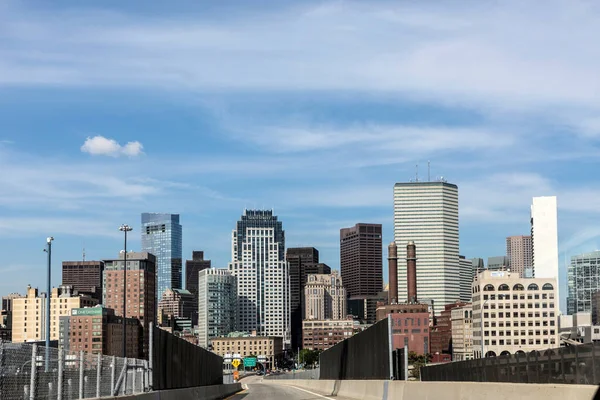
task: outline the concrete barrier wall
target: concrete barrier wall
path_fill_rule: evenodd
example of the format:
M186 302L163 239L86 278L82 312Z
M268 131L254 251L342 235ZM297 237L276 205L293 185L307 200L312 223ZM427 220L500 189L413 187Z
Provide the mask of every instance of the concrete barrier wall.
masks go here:
M263 383L300 387L327 396L332 395L352 399L381 400L413 400L417 399L472 400L513 400L520 399L543 400L593 400L598 387L591 385L521 384L507 383L451 382L413 382L372 380L356 381L310 380L279 380L269 381L265 380Z
M129 400L196 400L200 399L205 400L214 400L226 398L242 390L242 386L239 382L233 384L229 384L209 386L169 390L165 390L146 393L135 395L112 397L105 397L101 399Z

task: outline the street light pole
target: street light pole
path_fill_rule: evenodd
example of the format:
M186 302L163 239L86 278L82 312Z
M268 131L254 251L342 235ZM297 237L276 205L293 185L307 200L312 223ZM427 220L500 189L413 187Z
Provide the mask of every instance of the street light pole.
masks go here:
M123 296L123 314L122 316L123 320L122 324L123 338L122 348L123 346L122 355L123 357L127 357L126 349L127 349L126 325L127 303L126 295L127 287L127 233L133 229L128 225L124 224L119 227L120 231L124 232L124 263Z
M46 310L46 327L45 350L45 372L49 372L50 346L50 341L51 319L51 245L54 238L49 236L47 239L47 250L46 248L47 256L47 287Z

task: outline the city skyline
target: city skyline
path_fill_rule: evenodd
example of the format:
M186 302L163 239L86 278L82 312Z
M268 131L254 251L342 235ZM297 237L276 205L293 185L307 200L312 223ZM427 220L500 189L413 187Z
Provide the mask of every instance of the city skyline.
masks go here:
M429 159L431 179L442 176L460 187L460 254L470 259L504 254L505 236L529 234L529 205L533 196L558 196L560 293L566 293L566 267L571 256L600 248L597 176L599 137L596 70L600 63L594 52L580 51L599 29L591 11L568 2L540 8L512 0L492 5L371 2L368 6L355 2L270 2L252 7L231 1L234 6L185 4L175 8L157 3L142 10L118 2L79 4L70 0L50 2L3 2L0 17L7 38L0 45L3 62L0 73L0 169L0 215L3 257L0 293L22 292L27 285L44 288L45 255L41 252L46 236L53 236L53 286L60 284L60 261L80 260L84 247L88 261L112 257L123 247L119 224L132 225L130 249L141 251L139 213L149 210L180 213L184 222L183 255L201 247L217 268L228 266L230 229L243 208L273 208L286 225L288 247L318 247L323 262L339 269L338 229L360 222L383 224L383 245L393 241L392 184L416 178L426 179Z

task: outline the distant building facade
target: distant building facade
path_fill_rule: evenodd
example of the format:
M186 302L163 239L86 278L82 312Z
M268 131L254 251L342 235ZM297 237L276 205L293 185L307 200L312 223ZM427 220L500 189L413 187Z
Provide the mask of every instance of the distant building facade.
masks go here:
M407 270L406 253L407 243L412 240L416 244L418 261L417 282L420 299L430 299L434 301L436 314L442 305L466 298L467 294L461 292L461 276L466 276L466 272L461 274L461 264L459 260L459 226L458 187L441 179L436 181L426 182L419 181L415 182L398 183L394 184L394 237L398 250L398 268L399 298L404 299L408 297L406 280Z
M532 248L533 274L535 278L554 278L558 279L559 274L558 263L558 239L557 216L557 200L556 196L548 196L546 197L534 197L531 206L531 226Z
M268 367L275 366L275 359L279 357L283 354L283 337L267 337L259 336L245 335L243 336L219 337L212 339L213 352L223 357L234 354L239 354L241 358L252 355L256 355L260 358L264 357L267 361Z
M305 320L302 325L303 349L318 350L324 351L332 347L342 341L350 337L360 330L360 322L350 319L344 320Z
M304 285L306 284L308 275L307 266L313 266L319 264L319 253L317 249L313 247L304 247L300 248L288 248L286 251L286 260L289 266L290 286L291 328L291 346L295 349L302 346L302 321L305 317L305 308ZM330 273L324 271L315 273Z
M468 360L473 358L473 318L472 305L468 304L452 309L451 313L452 351L452 361L459 361Z
M366 296L353 296L348 298L347 303L348 310L346 314L366 324L374 324L377 320L377 308L388 304L388 291L380 291L378 294Z
M87 295L96 299L100 302L102 301L102 276L104 267L104 263L101 261L64 261L62 264L62 285L72 286L78 293Z
M182 228L179 214L157 213L142 213L141 220L141 242L142 252L146 252L152 254L156 259L156 280L155 301L158 302L162 298L162 294L168 289L182 289Z
M259 335L271 337L282 337L287 344L290 340L290 289L288 265L285 259L285 233L281 223L271 210L245 210L232 233L232 261L228 267L233 275L237 277L238 309L237 324L239 329L246 332L257 331Z
M26 297L22 295L17 293L11 293L1 298L0 317L0 328L6 328L9 332L12 328L12 312L13 308L12 304L14 299Z
M309 275L304 289L306 304L305 319L325 320L329 319L338 320L345 319L347 310L347 301L346 290L343 285L342 279L338 273L336 272L329 274L319 274Z
M142 333L143 345L142 356L147 358L149 350L149 335L150 323L156 323L156 314L157 306L155 301L156 295L156 257L146 252L128 252L127 256L126 293L124 278L124 254L120 253L118 259L104 260L105 266L103 277L103 305L114 310L115 315L138 319L143 329ZM126 294L127 304L127 310L123 309L124 294Z
M340 229L340 252L341 274L348 296L364 296L375 295L383 289L383 276L382 269L383 265L382 252L382 224L376 224L358 223L353 227Z
M445 305L443 311L441 311L431 332L431 351L434 355L436 353L445 354L452 354L452 332L451 313L453 309L466 306L469 303L458 301L456 302Z
M518 273L520 277L525 278L527 270L532 269L533 265L533 255L532 236L517 235L519 236L510 236L506 238L506 256L508 256L510 268L512 273Z
M199 271L198 298L199 309L198 316L198 328L199 346L207 348L213 338L225 336L236 329L237 297L237 279L228 269L221 269L212 268Z
M514 354L518 351L528 352L558 347L558 302L556 278L522 278L507 271L486 271L479 273L472 285L473 297L473 342L474 358L482 358L482 322L483 324L483 343L486 357L492 356Z
M589 312L593 313L593 298L594 294L600 291L600 250L595 252L585 253L571 257L571 262L567 269L567 288L568 292L567 303L567 314L574 314L578 312Z
M204 251L192 251L192 260L186 260L185 265L185 275L186 279L185 284L185 288L193 295L195 299L198 299L198 282L199 272L208 268L211 268L211 260L204 259ZM197 301L194 305L192 320L193 325L197 325L198 321L198 304Z
M16 343L45 340L46 334L46 304L47 298L46 293L38 293L38 289L28 286L26 297L13 299L12 304L13 309L12 314L12 341ZM62 286L57 288L53 288L51 293L50 328L50 340L59 340L60 316L70 316L72 308L92 307L98 304L97 300L85 295L80 295L70 286Z
M67 350L74 352L83 351L89 353L123 357L123 317L115 316L114 310L98 306L86 308L75 308L71 310L71 315L68 322L69 329ZM126 358L139 358L141 330L139 320L132 318L126 318Z
M192 317L195 311L195 306L198 300L189 291L181 289L167 289L164 293L158 304L158 316L176 319L186 319L190 320L190 325L192 325Z
M510 269L510 261L508 257L506 256L494 256L488 258L487 269L491 271L499 271L506 270Z
M465 256L459 255L460 275L460 301L467 302L471 302L471 286L473 279L474 275L473 266L473 260L465 258Z

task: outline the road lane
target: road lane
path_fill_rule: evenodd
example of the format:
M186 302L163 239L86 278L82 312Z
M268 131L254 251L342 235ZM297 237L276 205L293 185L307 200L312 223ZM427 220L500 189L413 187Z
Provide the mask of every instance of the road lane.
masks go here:
M227 400L277 400L281 399L290 400L320 400L324 399L339 400L344 400L344 398L321 395L307 390L284 385L263 383L259 377L253 378L254 377L245 379L241 381L247 389L235 395L228 398Z

